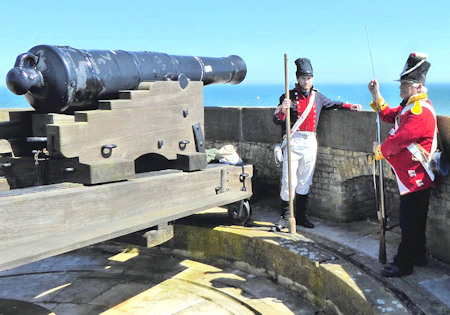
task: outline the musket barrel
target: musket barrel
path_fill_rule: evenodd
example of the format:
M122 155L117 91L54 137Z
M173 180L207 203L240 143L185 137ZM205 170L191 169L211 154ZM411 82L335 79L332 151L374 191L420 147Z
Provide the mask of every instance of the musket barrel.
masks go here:
M97 100L111 98L120 90L137 90L140 83L149 81L182 80L202 81L205 85L223 83L237 84L243 81L247 73L246 65L243 59L235 55L220 58L170 55L163 53L145 51L137 52L132 52L120 50L83 50L65 46L38 45L32 48L28 52L18 56L14 68L9 71L6 78L7 87L14 93L20 96L24 94L29 104L39 112L48 113L67 113L75 110L92 109L97 108Z

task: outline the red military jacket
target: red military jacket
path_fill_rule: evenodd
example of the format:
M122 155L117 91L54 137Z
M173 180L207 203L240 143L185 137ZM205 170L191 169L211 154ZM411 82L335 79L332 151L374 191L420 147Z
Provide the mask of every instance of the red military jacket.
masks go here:
M310 90L315 92L315 97L311 110L305 120L298 128L299 131L307 131L314 132L316 131L320 115L322 109L340 109L338 108L350 109L353 104L346 103L339 101L331 100L314 88ZM291 128L295 123L301 116L309 104L313 93L309 93L307 97L302 93L297 82L295 85L295 89L290 90L290 98L292 102L290 113ZM281 108L282 103L285 98L285 93L279 97L279 104L275 111L273 119L274 123L278 125L283 125L283 134L285 131L285 122L286 114L283 114Z
M418 153L417 144L421 146L429 153L433 153L437 147L437 132L436 115L430 101L427 98L426 93L421 93L413 96L402 105L395 108L390 108L382 98L378 101L380 108L380 118L385 121L394 124L387 138L381 145L381 152L395 172L400 193L402 195L421 190L426 189L433 186L434 176L426 164L422 164L417 154L421 154L426 157L423 153Z

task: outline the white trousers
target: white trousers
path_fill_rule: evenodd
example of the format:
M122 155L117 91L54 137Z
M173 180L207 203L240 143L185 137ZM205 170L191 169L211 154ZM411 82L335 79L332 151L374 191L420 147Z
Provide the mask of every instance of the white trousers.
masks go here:
M311 185L315 167L318 146L315 133L311 132L302 132L298 131L294 133L291 142L291 184L292 196L295 197L294 192L303 195L308 194ZM280 196L282 200L289 201L288 178L288 168L287 147L285 147L283 153L283 164L281 186Z

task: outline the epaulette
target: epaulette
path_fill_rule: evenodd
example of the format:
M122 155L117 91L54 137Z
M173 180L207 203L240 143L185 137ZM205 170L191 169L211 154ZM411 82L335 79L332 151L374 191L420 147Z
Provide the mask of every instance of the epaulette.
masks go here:
M422 108L420 104L420 102L418 99L414 104L412 108L411 107L411 111L414 115L418 115L422 113Z

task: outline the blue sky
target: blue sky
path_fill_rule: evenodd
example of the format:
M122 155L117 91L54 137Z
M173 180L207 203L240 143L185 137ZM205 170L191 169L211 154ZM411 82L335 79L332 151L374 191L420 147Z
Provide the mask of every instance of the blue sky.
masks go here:
M323 0L307 1L196 1L178 0L146 1L82 0L72 1L40 0L14 1L0 0L0 38L2 42L0 52L0 86L4 86L6 73L13 67L16 56L39 44L66 45L81 49L120 49L132 51L154 51L177 55L221 57L236 53L246 61L248 72L245 84L274 83L284 84L283 54L287 53L289 57L291 78L294 78L295 67L293 61L299 57L309 57L313 63L316 83L366 83L373 77L365 29L368 29L376 77L381 82L390 82L397 79L410 52L428 52L431 65L427 82L450 82L450 0L418 1L414 0L334 1Z

